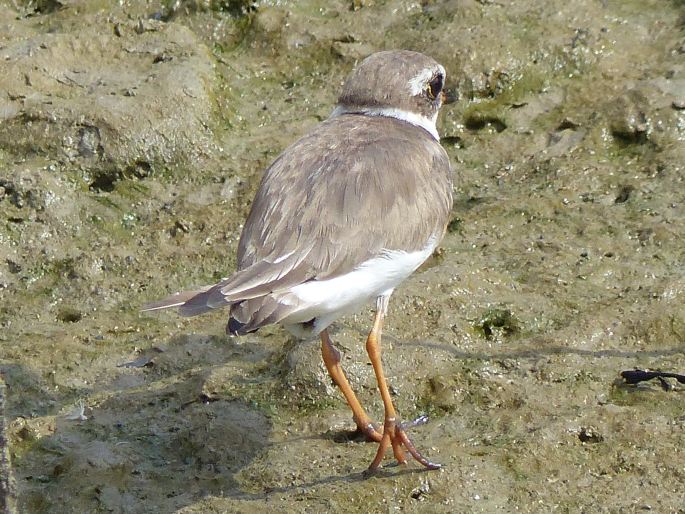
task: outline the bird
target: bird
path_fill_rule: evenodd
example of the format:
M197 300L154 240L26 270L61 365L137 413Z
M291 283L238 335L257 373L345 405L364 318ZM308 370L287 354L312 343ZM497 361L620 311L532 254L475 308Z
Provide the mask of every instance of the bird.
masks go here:
M279 324L300 338L319 336L324 365L349 405L358 430L379 446L368 470L378 470L390 447L398 464L407 464L408 454L426 469L441 468L419 452L407 434L407 428L426 420L400 423L389 390L381 359L381 335L389 301L396 287L430 257L445 234L452 203L452 166L435 127L440 107L449 100L445 92L446 68L427 55L410 50L389 50L373 53L358 64L345 81L331 116L285 149L264 172L238 243L236 273L216 284L175 294L142 307L143 312L176 307L182 316L195 316L221 307L231 309L226 329L228 335L245 335L271 324ZM342 315L358 312L375 301L375 314L365 345L384 406L383 426L375 425L357 398L341 366L341 355L330 338L328 327Z

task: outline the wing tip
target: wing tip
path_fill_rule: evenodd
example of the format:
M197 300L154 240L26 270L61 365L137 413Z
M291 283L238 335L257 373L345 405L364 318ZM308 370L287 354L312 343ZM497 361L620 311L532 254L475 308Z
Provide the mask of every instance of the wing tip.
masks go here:
M186 300L180 297L181 293L176 293L176 294L161 300L156 301L145 304L140 308L140 312L147 312L161 310L169 308L177 307L184 304Z
M178 292L163 299L145 304L140 309L141 312L148 312L162 310L176 307L180 308L181 314L184 315L183 306L187 304L191 300L197 296L204 293L208 288L203 288L199 290Z

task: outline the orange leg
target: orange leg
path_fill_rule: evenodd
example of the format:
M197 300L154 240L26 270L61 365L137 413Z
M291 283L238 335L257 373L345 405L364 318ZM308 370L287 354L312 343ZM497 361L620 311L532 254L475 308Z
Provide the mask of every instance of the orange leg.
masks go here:
M322 354L324 363L331 377L343 394L348 404L353 412L353 418L358 428L368 439L376 442L380 442L382 436L375 427L356 396L349 383L340 364L341 358L339 351L334 347L326 330L323 330L320 335L322 343Z
M379 467L388 447L392 446L395 459L401 464L405 464L407 460L402 445L409 452L412 457L428 469L439 469L440 465L431 462L421 455L408 437L402 425L397 423L395 410L382 367L380 343L383 321L387 307L389 296L378 298L373 327L367 339L366 348L374 370L383 402L385 411L383 432L376 455L369 468L371 472Z

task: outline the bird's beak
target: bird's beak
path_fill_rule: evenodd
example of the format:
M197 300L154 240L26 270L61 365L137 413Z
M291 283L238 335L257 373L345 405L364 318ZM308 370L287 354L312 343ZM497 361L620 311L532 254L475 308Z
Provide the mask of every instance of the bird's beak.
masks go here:
M454 103L459 100L459 95L457 89L448 88L450 89L443 89L441 93L442 104L445 105L449 104Z

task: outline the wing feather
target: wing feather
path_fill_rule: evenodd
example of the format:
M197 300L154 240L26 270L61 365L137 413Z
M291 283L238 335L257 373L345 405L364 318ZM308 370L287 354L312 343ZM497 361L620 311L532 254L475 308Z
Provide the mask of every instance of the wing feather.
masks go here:
M307 268L308 279L319 279L344 274L385 249L419 250L436 231L441 231L451 208L451 172L448 158L441 146L420 128L395 120L346 115L324 122L317 131L301 139L283 153L265 173L241 238L238 253L239 270L247 269L272 255L305 252L290 272Z
M445 150L424 130L399 120L355 115L342 115L325 122L285 150L265 172L244 228L238 248L238 270L233 276L186 299L182 304L172 301L160 307L180 306L181 314L192 315L230 304L235 327L250 331L269 323L280 321L302 306L277 303L291 287L310 280L321 280L345 274L386 250L419 251L431 237L443 235L451 206L451 168Z

